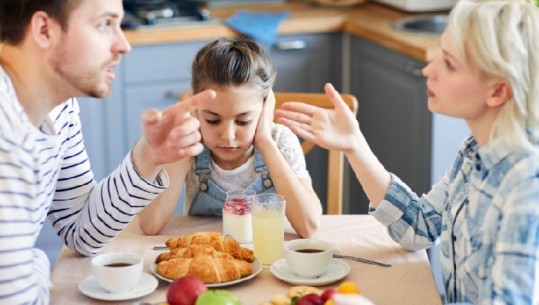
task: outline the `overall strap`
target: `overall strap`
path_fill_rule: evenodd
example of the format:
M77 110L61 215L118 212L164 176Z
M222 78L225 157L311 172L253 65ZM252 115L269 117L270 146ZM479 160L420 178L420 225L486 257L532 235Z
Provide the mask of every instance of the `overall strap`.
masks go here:
M258 149L254 148L255 162L255 172L260 173L263 181L264 188L267 189L273 187L273 183L266 165Z
M211 171L211 154L209 150L205 144L203 151L199 155L195 156L195 167L194 172L199 178L200 183L199 190L205 192L208 190L207 177Z

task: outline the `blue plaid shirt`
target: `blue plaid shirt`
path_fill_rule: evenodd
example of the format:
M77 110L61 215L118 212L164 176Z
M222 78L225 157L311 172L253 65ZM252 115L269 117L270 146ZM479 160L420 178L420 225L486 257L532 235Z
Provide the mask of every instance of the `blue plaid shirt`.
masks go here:
M539 304L539 152L516 152L501 140L495 140L480 148L474 138L470 136L463 144L453 165L429 193L419 197L394 175L384 199L376 209L371 208L371 214L388 227L388 231L392 238L407 249L415 250L427 248L440 241L442 276L449 302L464 302L476 304Z

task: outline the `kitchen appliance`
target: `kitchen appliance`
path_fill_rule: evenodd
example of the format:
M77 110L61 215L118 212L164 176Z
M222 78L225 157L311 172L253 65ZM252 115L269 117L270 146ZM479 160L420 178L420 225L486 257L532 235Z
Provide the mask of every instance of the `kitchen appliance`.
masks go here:
M442 11L449 10L456 4L458 0L372 0L375 2L382 3L401 10L409 12L419 12L438 11Z
M205 21L209 21L211 18L210 12L202 6L202 2L194 0L123 0L125 15L122 21L122 27L132 29L141 26L148 26L163 25L178 24Z

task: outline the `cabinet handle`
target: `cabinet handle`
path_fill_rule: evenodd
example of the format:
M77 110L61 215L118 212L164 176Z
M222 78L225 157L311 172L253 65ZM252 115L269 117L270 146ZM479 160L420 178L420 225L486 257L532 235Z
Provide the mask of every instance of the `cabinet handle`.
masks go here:
M307 42L304 40L292 40L290 41L280 41L275 44L275 48L281 51L282 51L302 50L307 48Z
M425 65L421 65L415 62L411 61L406 61L406 62L404 65L404 71L415 76L423 76L423 75L422 71Z
M166 91L164 95L166 100L167 99L177 101L179 101L181 97L181 93L176 91L170 90L168 91Z

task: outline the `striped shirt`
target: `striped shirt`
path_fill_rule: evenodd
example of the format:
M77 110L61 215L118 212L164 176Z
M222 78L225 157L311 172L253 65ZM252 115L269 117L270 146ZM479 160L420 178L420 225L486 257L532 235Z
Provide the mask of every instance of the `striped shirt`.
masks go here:
M515 151L501 139L495 140L480 148L473 137L469 137L463 144L452 167L428 194L418 197L394 175L385 197L376 210L371 208L371 212L379 221L388 226L388 231L392 238L408 249L424 249L439 241L442 277L449 302L464 302L477 304L539 305L539 152Z
M0 65L0 304L48 304L50 286L49 273L50 265L46 256L42 251L34 248L35 241L47 217L66 246L82 255L89 256L96 253L131 221L135 215L163 190L163 184L168 184L168 178L163 171L155 183L150 183L138 175L129 154L112 174L98 183L94 180L87 154L84 147L79 118L79 108L75 99L70 99L52 110L39 129L33 126L18 100L9 78Z

